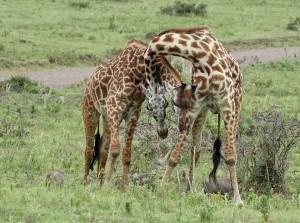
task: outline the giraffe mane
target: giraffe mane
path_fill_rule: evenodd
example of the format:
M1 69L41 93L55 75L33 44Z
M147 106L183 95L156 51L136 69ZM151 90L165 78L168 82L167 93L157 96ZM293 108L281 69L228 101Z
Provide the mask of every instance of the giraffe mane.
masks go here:
M178 83L181 83L181 77L178 73L172 66L164 56L159 56L163 64L171 74L175 78ZM127 46L126 44L125 49L131 47L135 47L142 48L146 50L148 48L148 44L145 43L140 40L136 39L131 39L133 40L128 41Z
M126 44L125 49L133 46L140 48L147 49L148 45L140 40L136 39L131 39L133 40L128 41L127 46Z
M159 36L169 33L173 33L182 34L180 33L187 34L193 34L199 32L211 33L209 27L207 26L201 26L197 27L187 28L182 28L170 29L162 32L157 35Z

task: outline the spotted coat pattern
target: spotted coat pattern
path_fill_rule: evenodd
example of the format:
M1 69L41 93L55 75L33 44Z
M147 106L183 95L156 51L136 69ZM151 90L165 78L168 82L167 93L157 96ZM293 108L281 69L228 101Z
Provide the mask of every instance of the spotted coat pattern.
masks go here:
M155 66L157 58L161 55L171 55L185 58L191 62L193 66L192 83L172 89L172 100L178 119L180 133L178 141L171 153L168 165L163 178L166 182L172 171L177 164L181 157L185 140L188 133L192 130L193 144L191 151L190 182L192 182L193 174L193 169L200 156L201 132L209 109L214 113L219 113L223 116L227 135L225 155L226 161L228 165L236 204L242 203L238 189L236 174L236 161L235 136L238 124L242 94L242 74L238 63L224 48L220 42L212 35L207 26L184 29L174 29L165 31L161 33L150 42L147 50L144 56L147 75L152 76L155 71Z
M102 119L103 128L100 147L100 153L98 159L98 176L101 186L104 181L104 171L109 153L111 156L111 162L110 169L107 175L107 180L110 180L115 165L116 159L120 153L119 130L119 126L122 120L125 120L125 145L122 153L123 175L123 187L125 188L128 183L128 176L131 157L131 148L133 136L145 97L143 93L144 85L147 85L143 55L148 45L140 41L133 38L121 53L111 60L105 63L100 65L87 82L85 87L82 108L86 141L85 156L85 171L84 180L86 184L89 173L89 167L94 155L94 135L101 115ZM159 106L154 106L150 108L152 115L157 121L157 131L160 137L166 137L168 130L164 122L165 114L164 112L165 102L163 95L158 93L152 94L145 92L150 100L159 103ZM161 84L166 82L175 87L180 81L180 77L175 71L175 77L173 73L173 69L165 58L161 57L157 64L157 68Z

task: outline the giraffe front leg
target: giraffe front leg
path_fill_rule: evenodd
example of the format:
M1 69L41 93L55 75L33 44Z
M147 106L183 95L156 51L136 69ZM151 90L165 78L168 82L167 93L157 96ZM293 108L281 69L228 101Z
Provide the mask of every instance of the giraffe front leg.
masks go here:
M138 119L140 114L141 109L140 108L137 108L126 123L125 134L125 146L123 150L122 158L123 168L123 189L125 190L128 185L128 179L129 171L131 160L131 156L132 142Z
M200 157L201 146L202 136L202 131L204 123L206 119L207 114L207 110L206 110L199 114L193 125L192 130L193 144L191 150L191 161L189 171L189 177L188 179L186 191L189 191L192 185L193 179L194 170L195 166L198 161Z
M165 172L163 178L163 182L168 182L170 176L173 170L176 166L182 155L184 144L184 143L186 139L187 133L186 129L179 134L179 138L177 143L175 147L173 149L170 155L170 156L166 171Z
M101 142L101 147L98 159L98 173L97 173L100 184L100 186L102 186L104 182L104 176L105 168L109 151L110 135L109 129L107 127L104 119L103 118L103 123L104 129Z
M233 187L234 201L237 206L238 205L243 204L242 200L241 199L238 187L237 177L236 170L236 166L237 158L235 146L235 114L232 112L224 112L225 127L227 132L227 140L226 145L225 156L226 162L228 166L230 174L232 189Z

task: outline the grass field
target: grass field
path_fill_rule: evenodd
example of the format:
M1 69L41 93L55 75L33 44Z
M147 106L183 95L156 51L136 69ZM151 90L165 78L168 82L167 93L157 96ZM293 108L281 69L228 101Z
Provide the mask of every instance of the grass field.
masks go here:
M6 84L2 84L0 118L1 116L0 159L1 180L0 185L0 222L58 222L95 222L254 222L263 222L268 219L272 222L298 222L300 202L298 185L300 160L299 145L293 151L286 179L291 192L288 198L278 194L258 196L254 192L244 191L242 194L245 206L241 208L234 207L232 201L219 195L205 195L202 190L202 181L206 178L211 168L210 153L206 149L195 171L195 183L191 193L186 195L183 191L185 187L177 182L177 174L186 169L189 161L188 143L183 158L173 175L170 183L165 186L160 185L160 179L165 163L159 167L156 162L174 145L177 133L173 131L168 140L158 143L154 125L144 130L140 124L134 143L131 175L138 170L146 175L144 187L131 183L128 191L122 192L119 188L121 177L121 164L119 163L111 184L107 185L100 189L93 172L90 183L86 188L82 185L84 154L84 142L83 127L81 115L81 101L83 84L64 89L55 89L51 90L47 87L26 82L23 86L15 89L5 90ZM299 75L294 75L300 71L300 60L291 60L274 63L262 64L244 68L245 77L244 88L244 103L242 111L242 117L250 117L252 112L266 109L272 105L277 105L283 114L290 116L300 113L300 106L297 102L299 89ZM45 176L48 170L58 168L65 172L66 181L63 188L52 186L47 189L45 185ZM218 175L226 176L227 172L225 165L222 165ZM210 116L209 124L205 128L204 132L209 132L209 125L213 125L214 117ZM143 115L141 123L148 124L147 117ZM175 122L168 123L176 130ZM288 64L293 69L285 69ZM283 74L287 81L282 81Z
M161 142L156 134L153 120L148 118L144 107L133 146L130 186L126 192L119 189L122 173L120 159L112 181L100 188L93 171L88 186L83 186L84 149L85 145L81 112L82 95L84 83L61 89L53 89L22 78L0 83L0 222L147 222L187 222L247 222L298 223L300 214L299 180L300 176L300 149L299 141L290 153L286 178L286 185L289 193L284 195L271 192L263 195L256 194L255 187L242 193L244 207L235 207L231 199L220 195L208 195L203 193L202 182L208 175L212 167L210 150L212 146L210 141L205 142L202 156L196 167L194 186L189 194L184 193L184 185L181 179L182 171L186 171L189 160L190 137L186 146L183 157L167 185L162 185L160 179L167 162L159 162L166 153L174 146L177 135L177 127L172 109L168 108L169 116L170 136ZM36 0L20 1L0 1L0 59L1 73L18 73L30 70L61 66L78 66L93 64L107 59L108 52L122 48L130 38L139 38L145 40L145 34L150 31L157 32L170 28L203 25L209 25L218 38L224 42L230 49L277 46L300 45L299 31L286 30L287 24L296 19L299 14L300 3L296 0L286 1L256 0L245 3L235 0L221 1L213 0L207 1L207 16L203 18L194 16L178 17L158 14L160 7L174 4L167 1L86 1L64 0L40 1ZM243 121L240 126L243 131L252 128L252 112L265 110L274 105L278 106L278 110L285 118L300 117L299 95L300 89L300 60L298 58L244 67L244 92L241 116ZM46 174L50 169L61 169L65 175L64 187L53 185L47 188L45 180ZM216 117L210 115L204 129L205 139L215 136ZM218 175L225 176L229 174L224 163L218 171ZM246 174L239 169L239 175ZM123 140L123 131L119 137Z
M287 24L299 21L299 11L300 3L296 0L283 1L265 0L256 0L245 3L239 0L233 0L221 1L213 0L205 2L207 12L205 17L193 16L171 16L160 13L161 7L172 6L175 2L155 0L151 1L119 0L112 1L96 0L92 1L82 0L31 0L19 1L13 0L9 1L1 0L0 37L0 66L7 72L7 68L17 67L22 70L26 67L30 69L53 66L70 66L92 64L105 60L108 52L123 48L128 41L133 38L145 40L145 35L149 32L160 32L166 29L177 27L190 27L204 25L208 25L216 36L220 40L230 49L249 48L258 47L300 45L300 31L287 30ZM191 0L187 3L199 3Z

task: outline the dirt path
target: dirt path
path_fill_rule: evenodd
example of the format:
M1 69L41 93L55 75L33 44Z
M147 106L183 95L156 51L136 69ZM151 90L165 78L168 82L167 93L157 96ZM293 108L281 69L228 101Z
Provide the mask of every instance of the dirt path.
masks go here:
M23 74L33 80L40 82L52 87L61 88L74 84L78 83L86 78L90 77L92 73L96 70L96 66L94 67L68 68L62 69L57 69L45 71L34 72ZM240 51L234 51L230 52L233 56L235 58L240 62L241 66L246 66L260 62L274 61L279 60L286 58L291 58L295 57L300 58L300 46L295 46L293 47L275 48L259 49ZM0 75L0 81L7 80L9 76Z

